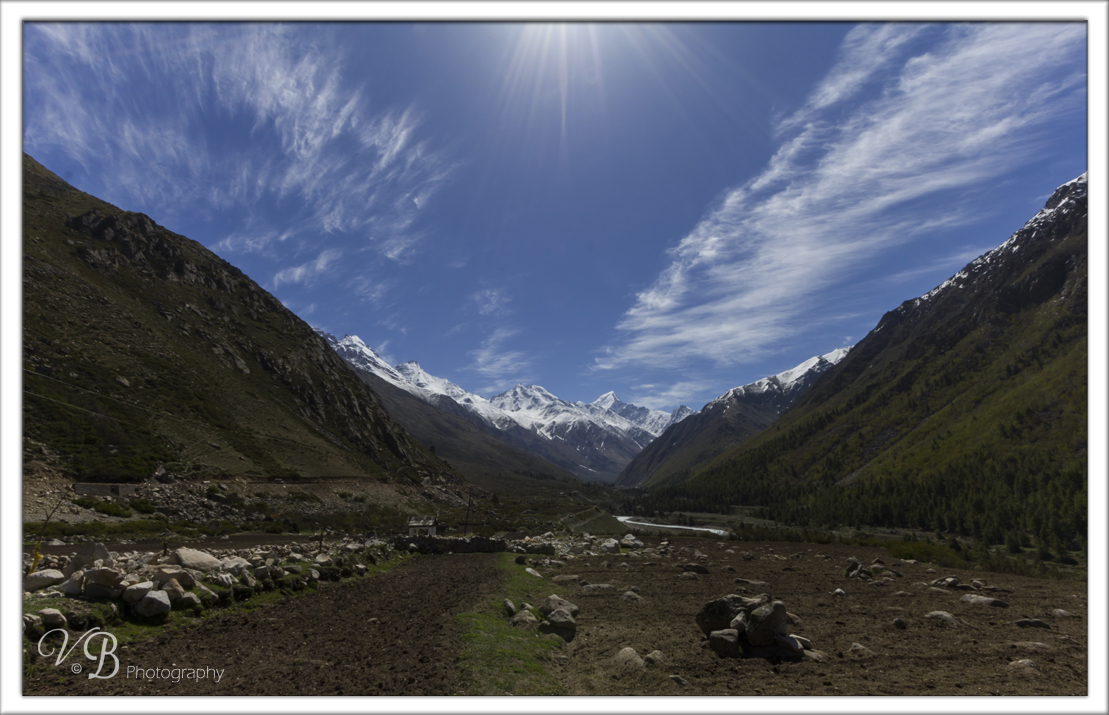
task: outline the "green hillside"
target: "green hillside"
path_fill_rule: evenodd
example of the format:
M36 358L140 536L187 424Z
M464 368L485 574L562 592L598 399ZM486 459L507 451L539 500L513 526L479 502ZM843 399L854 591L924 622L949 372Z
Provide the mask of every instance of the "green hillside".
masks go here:
M971 263L948 288L887 313L878 326L771 427L738 447L724 452L684 482L667 486L628 506L641 513L676 510L723 511L734 505L759 506L764 516L786 523L813 526L848 525L919 528L979 537L993 544L1033 541L1061 549L1080 547L1086 538L1087 430L1087 247L1085 181L1061 187L1047 204L1058 209L1027 225L989 260Z

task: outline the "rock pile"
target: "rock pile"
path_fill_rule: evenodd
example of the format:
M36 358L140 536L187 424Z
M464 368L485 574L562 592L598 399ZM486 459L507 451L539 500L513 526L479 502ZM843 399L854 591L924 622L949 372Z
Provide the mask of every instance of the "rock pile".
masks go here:
M811 657L822 657L807 638L790 633L791 626L800 623L800 619L788 612L783 601L772 601L768 594L761 594L751 599L735 594L729 594L704 604L696 616L696 623L708 640L709 647L721 657L759 657L800 658L812 653Z
M101 543L86 543L68 556L54 557L50 563L60 568L46 568L24 575L23 586L26 596L64 597L108 601L138 616L159 619L175 609L199 609L251 597L255 592L280 588L296 590L313 587L321 580L333 580L367 573L365 562L374 563L391 558L394 548L383 541L345 539L339 542L266 546L249 549L204 551L183 547L164 555L148 552L111 552ZM25 620L24 629L37 627L36 622ZM39 617L44 627L54 615Z

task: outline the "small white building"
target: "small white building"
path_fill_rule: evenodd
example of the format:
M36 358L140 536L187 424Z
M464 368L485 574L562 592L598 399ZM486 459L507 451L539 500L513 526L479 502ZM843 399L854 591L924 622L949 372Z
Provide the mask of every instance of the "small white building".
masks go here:
M427 535L432 536L436 535L438 525L436 517L429 516L423 517L411 517L408 522L409 536Z

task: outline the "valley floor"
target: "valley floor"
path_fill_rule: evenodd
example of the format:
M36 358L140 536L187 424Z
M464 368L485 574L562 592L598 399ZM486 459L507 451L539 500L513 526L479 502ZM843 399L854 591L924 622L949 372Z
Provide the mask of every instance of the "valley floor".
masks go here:
M1088 687L1086 584L952 569L930 570L928 565L898 562L881 549L828 545L673 539L669 555L649 558L627 554L572 558L556 564L541 556L527 557L541 576L525 594L535 606L554 592L579 606L577 636L554 651L542 664L568 695L786 696L1087 695ZM23 686L26 695L450 695L475 691L457 665L465 642L458 613L489 609L503 599L506 554L419 556L375 577L347 582L261 610L213 615L186 630L135 643L120 652L121 673L111 680L91 680L40 661ZM809 639L824 660L779 661L723 659L712 653L694 619L702 604L729 593L770 594L801 620L791 631ZM225 668L222 681L173 682L123 677L127 666L166 667ZM1007 603L1008 608L962 602L963 591L930 587L929 582L951 574L968 583L974 577L1006 590L986 593ZM868 565L877 556L902 575L889 582L846 579L843 569L851 555ZM619 665L614 656L628 646L641 656L660 650L665 662L631 667ZM709 573L682 579L683 564L702 563ZM942 610L955 617L954 627L924 616ZM1022 619L1039 619L1041 627L1019 627ZM611 588L582 590L580 580ZM639 599L624 597L634 585ZM764 584L736 583L737 577ZM578 578L551 582L558 575Z

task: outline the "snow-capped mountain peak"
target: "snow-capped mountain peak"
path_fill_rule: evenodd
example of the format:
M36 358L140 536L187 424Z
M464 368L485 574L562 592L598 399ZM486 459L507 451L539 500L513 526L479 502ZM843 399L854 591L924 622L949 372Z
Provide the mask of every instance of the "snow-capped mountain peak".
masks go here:
M783 397L785 401L779 412L809 386L821 374L842 360L849 351L849 347L839 348L821 356L815 356L788 370L730 390L706 405L705 412L717 405L746 396L760 396L777 400Z
M611 409L615 406L623 405L623 403L614 391L609 391L601 396L596 400L592 404L603 409Z

